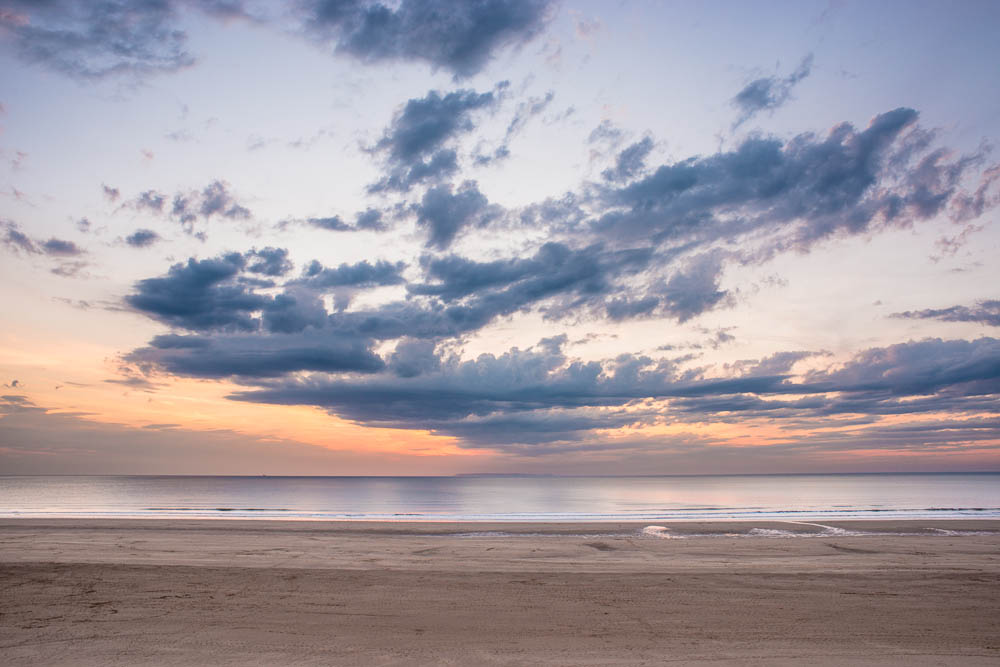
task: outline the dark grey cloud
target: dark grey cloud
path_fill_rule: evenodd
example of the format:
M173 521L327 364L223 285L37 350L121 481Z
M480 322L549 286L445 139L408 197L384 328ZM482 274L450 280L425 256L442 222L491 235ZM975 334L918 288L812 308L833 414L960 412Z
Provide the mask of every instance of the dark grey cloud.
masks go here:
M409 164L396 162L384 178L368 187L369 193L374 193L390 191L407 192L420 183L429 182L439 182L459 171L456 151L449 149L442 149L433 154L428 161L418 160Z
M307 219L307 223L315 227L331 231L353 231L355 227L346 222L339 216L332 216L320 218L311 218Z
M205 221L214 216L233 220L250 218L251 214L249 210L238 202L229 190L228 184L223 181L216 180L206 186L200 191L196 191L186 194L177 194L173 197L170 212L172 217L182 223L186 231L191 232L193 223L200 217Z
M403 428L419 428L460 437L467 446L515 444L569 440L586 432L656 421L656 411L647 410L623 411L621 407L654 397L666 397L692 390L701 393L748 391L776 387L782 378L741 378L692 384L671 362L626 354L606 362L583 362L565 358L558 341L524 351L515 348L500 356L485 354L466 362L453 357L439 360L436 368L390 378L380 375L356 381L318 377L280 380L263 384L265 388L236 393L231 397L238 400L317 405L341 417L370 425Z
M73 277L81 274L87 263L81 260L64 261L68 258L79 257L87 252L72 241L51 237L46 240L31 238L21 230L18 224L8 220L0 220L0 229L4 230L2 244L16 254L25 253L31 255L45 255L62 261L50 270L53 274L65 277Z
M532 310L547 319L667 317L682 323L734 300L723 279L726 261L762 262L782 251L806 251L822 239L899 226L946 212L963 193L958 183L983 162L981 156L952 157L935 148L910 109L898 109L876 117L865 130L841 123L825 136L804 134L786 141L754 136L728 152L646 167L652 138L619 151L613 173L566 196L510 213L491 204L475 183L430 186L418 203L395 209L415 216L432 250L417 265L365 260L329 268L315 261L290 280L257 251L174 265L166 276L140 281L126 303L157 320L199 335L157 339L125 359L148 372L211 378L233 377L248 388L233 395L236 400L312 405L368 425L426 429L460 438L468 446L529 446L599 438L601 430L642 424L772 418L791 428L805 428L818 417L875 421L886 416L948 410L960 414L995 410L1000 378L998 341L920 341L863 351L844 364L795 376L791 367L810 353L791 351L718 369L689 368L694 356L660 359L634 354L588 363L567 357L558 338L531 349L464 361L454 354L456 340L504 317ZM502 218L505 224L532 227L550 241L510 257L485 262L443 252L461 235ZM355 290L405 285L406 296L393 302L349 308ZM312 225L340 230L382 227L381 212L371 209L349 224L338 217L309 220ZM446 140L414 145L421 161L447 148ZM720 328L703 345L717 347L733 340L730 329ZM265 249L283 268L284 250Z
M38 244L41 251L47 255L61 257L69 257L81 255L84 251L73 242L53 237Z
M383 213L375 209L369 208L364 211L356 213L356 218L355 225L357 229L379 231L386 229L386 225L383 219Z
M682 323L715 307L728 296L728 292L720 289L719 282L722 266L721 255L709 253L694 258L688 262L687 266L673 275L661 290L665 312Z
M34 241L24 233L20 229L19 225L9 220L3 220L2 225L5 231L3 238L4 245L15 252L23 252L31 254L40 254L42 251Z
M294 265L288 256L288 250L283 248L266 247L260 250L254 249L247 253L248 264L245 269L252 273L274 277L286 275L293 269Z
M397 285L405 282L401 274L406 267L406 263L400 262L393 263L381 260L373 264L365 260L352 264L343 263L335 268L326 267L314 260L306 269L304 277L298 283L314 289L321 289L335 287L370 287L392 285Z
M166 196L157 192L152 190L148 190L139 194L133 202L134 206L139 209L144 209L158 213L163 211L164 205L166 200Z
M491 205L485 195L481 193L475 181L465 181L459 188L453 189L451 185L443 185L429 189L424 195L420 203L414 206L418 224L428 230L429 235L426 245L441 249L447 248L462 230L469 227L484 226L502 214L502 209L496 205Z
M247 264L247 259L240 253L231 253L220 257L201 260L189 259L187 263L179 263L172 266L165 277L143 279L136 284L136 292L125 297L125 302L132 308L168 325L195 331L222 330L253 331L259 329L259 320L251 316L270 302L270 298L255 293L245 285L239 284L235 280Z
M397 345L390 358L388 366L393 373L400 377L408 378L436 371L440 368L441 360L436 351L436 346L433 341L414 339L402 339Z
M848 123L837 125L824 138L807 132L788 141L757 137L749 138L732 151L705 157L693 157L660 166L646 175L617 187L599 186L590 205L595 214L588 223L592 231L613 242L647 239L654 243L687 248L747 240L742 249L743 261L762 261L787 250L804 251L830 236L866 233L879 226L905 226L941 213L962 193L959 181L982 157L964 156L948 159L942 151L915 150L909 138L923 131L916 125L917 113L904 107L876 116L865 130L858 130Z
M162 239L159 234L153 230L142 228L125 237L125 243L131 247L140 248L149 247Z
M406 287L412 295L433 296L449 304L445 310L454 322L483 325L499 316L508 315L544 302L543 315L555 319L570 315L582 309L602 306L607 297L618 292L616 278L636 274L649 266L653 256L649 249L608 250L597 245L575 250L564 244L550 242L544 245L530 258L476 262L455 255L424 259L423 265L429 281L424 283L412 283Z
M142 367L153 367L160 372L189 377L208 378L244 377L259 378L277 377L301 371L373 373L383 369L385 364L370 348L368 342L362 339L345 338L311 330L294 334L272 335L232 335L221 337L183 336L155 337L148 347L136 349L123 358L127 362Z
M258 288L270 289L280 286L273 280L286 276L294 268L286 249L268 247L199 260L193 258L171 266L166 275L137 282L134 292L125 297L125 303L132 309L178 329L200 332L256 332L262 330L273 333L299 333L307 327L326 328L334 335L340 335L338 327L330 324L321 296L343 290L355 291L380 286L402 284L405 264L380 261L373 264L366 261L329 268L315 261L307 266L301 277L285 283L277 294L257 292ZM342 327L346 335L359 337L356 326Z
M208 185L201 191L200 196L196 203L198 212L202 217L207 218L216 215L229 218L247 218L250 214L249 210L237 203L232 195L228 190L228 183L216 180ZM175 197L174 206L174 212L177 213L177 200Z
M326 326L328 315L323 301L314 291L292 287L288 287L274 298L263 310L262 321L265 331L275 334L295 334L303 332L308 328L321 329ZM346 307L348 300L342 299L342 306L339 302L337 307Z
M666 282L653 281L642 291L629 285L637 278L642 279L664 260L648 247L617 249L597 244L577 249L561 243L548 242L531 257L478 262L455 255L422 258L426 281L406 285L410 295L432 297L441 301L454 322L482 326L496 318L538 306L545 318L558 319L586 313L603 314L614 320L656 315L668 317L684 322L729 300L730 293L718 287L723 257L718 253L708 253L690 260Z
M973 341L959 340L944 340L935 338L892 345L884 348L873 348L859 353L843 368L827 372L806 374L805 385L818 391L883 392L896 396L929 395L949 388L967 394L1000 394L1000 339L982 338Z
M382 137L373 148L374 152L383 156L386 162L387 176L369 187L370 192L396 191L405 192L420 182L437 181L458 171L457 155L454 149L445 145L476 127L471 118L474 111L494 106L498 98L493 92L480 93L464 89L442 94L437 91L429 91L425 97L410 99L396 115Z
M684 370L674 362L627 354L604 362L583 362L566 358L559 342L524 351L513 349L501 356L483 355L473 360L437 357L429 343L413 353L425 363L413 372L398 373L396 364L390 361L389 373L354 379L313 376L261 382L261 388L238 392L231 398L244 401L316 405L341 417L369 425L427 429L461 438L467 446L517 444L571 440L604 429L681 418L686 421L725 421L736 415L782 420L797 426L815 427L815 421L800 421L835 415L864 415L919 414L947 409L997 413L1000 390L1000 340L985 338L974 341L925 340L866 350L839 367L809 373L794 382L786 370L807 353L796 352L743 365L740 375L725 377L706 376L704 369ZM642 407L647 400L667 401L666 408Z
M646 137L640 141L633 143L617 154L615 166L602 172L602 176L605 180L619 182L627 181L637 176L645 168L645 160L655 145L650 137Z
M306 218L306 223L314 227L330 231L341 232L366 231L384 231L388 227L384 221L383 212L373 208L369 208L364 211L358 212L355 216L354 224L349 223L339 216Z
M845 415L866 415L871 418L889 415L918 415L929 413L998 413L1000 386L1000 341L992 338L981 338L974 341L927 339L861 351L843 365L806 373L798 383L782 383L765 392L736 395L686 394L670 403L673 408L709 421L722 421L758 417L801 421L800 426L815 428L815 418ZM758 366L766 369L772 363L764 359ZM754 374L753 368L744 369L744 377Z
M20 58L78 79L93 80L118 75L142 76L175 71L194 64L194 57L186 51L187 34L178 27L178 3L162 0L91 0L84 2L69 0L48 0L37 2L22 0L4 0L0 5L0 28L8 34Z
M245 220L251 217L251 211L237 200L228 183L222 180L214 180L201 189L175 193L172 197L154 190L146 190L124 205L158 215L165 214L180 224L185 232L201 238L205 236L204 231L197 231L195 226L198 221L206 222L212 219Z
M803 60L793 73L786 77L780 78L775 76L756 79L748 84L732 99L732 103L740 112L738 117L733 126L735 128L747 121L761 111L772 111L783 105L790 99L793 88L810 74L813 62L813 57L810 53Z
M947 322L970 322L994 326L1000 326L1000 300L980 300L973 306L955 306L939 309L927 309L916 311L906 311L898 313L893 313L890 317L901 319L934 319Z
M20 59L84 81L120 76L140 79L151 75L174 72L193 65L197 59L187 48L188 35L180 22L185 11L192 8L218 20L247 19L259 25L276 25L284 19L259 7L250 12L240 0L92 0L84 3L71 0L3 0L0 4L0 29L7 33ZM407 0L390 4L361 0L303 0L292 4L292 17L313 40L336 43L335 51L370 63L395 60L420 61L451 71L457 79L478 73L501 49L523 45L541 31L550 15L551 0Z
M115 187L111 187L105 184L102 184L102 191L105 197L111 202L115 202L119 199L121 194L119 189Z
M443 95L438 91L429 91L425 97L410 99L396 116L380 141L376 145L374 149L387 152L391 159L407 163L426 157L441 147L445 142L459 134L471 131L475 127L471 120L471 112L495 104L496 98L492 92L478 93L473 90L461 89Z
M391 5L361 0L308 0L301 4L306 30L316 38L335 41L338 52L352 55L365 62L393 60L413 60L426 62L435 68L448 69L457 78L471 76L479 71L503 48L524 44L542 30L548 17L551 2L546 0L405 0Z

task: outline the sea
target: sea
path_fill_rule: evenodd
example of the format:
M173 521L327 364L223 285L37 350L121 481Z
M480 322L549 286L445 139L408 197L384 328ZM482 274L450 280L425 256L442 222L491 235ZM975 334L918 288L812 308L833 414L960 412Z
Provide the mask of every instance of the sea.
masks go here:
M469 475L446 477L109 476L0 476L0 518L155 518L410 521L573 522L627 521L632 522L766 520L799 521L849 519L1000 519L1000 472L993 473L819 474L596 477L494 475Z

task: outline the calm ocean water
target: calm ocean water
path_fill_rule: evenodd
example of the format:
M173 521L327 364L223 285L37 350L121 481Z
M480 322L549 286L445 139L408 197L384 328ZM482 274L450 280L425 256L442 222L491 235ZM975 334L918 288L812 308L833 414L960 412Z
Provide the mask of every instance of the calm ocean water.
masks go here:
M233 477L211 476L0 476L0 517L93 517L236 518L321 520L578 521L628 520L633 521L776 519L791 520L878 518L1000 518L1000 473L968 473L964 474L875 474L613 477L536 477L498 476L422 477Z

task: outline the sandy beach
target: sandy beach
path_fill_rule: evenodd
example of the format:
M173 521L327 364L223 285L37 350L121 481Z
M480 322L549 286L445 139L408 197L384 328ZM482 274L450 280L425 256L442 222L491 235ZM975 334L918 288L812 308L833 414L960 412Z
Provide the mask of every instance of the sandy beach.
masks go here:
M240 521L0 519L0 662L7 665L319 665L331 664L679 665L995 665L1000 657L1000 521L954 521L666 524L666 531L646 530L647 524L466 524Z

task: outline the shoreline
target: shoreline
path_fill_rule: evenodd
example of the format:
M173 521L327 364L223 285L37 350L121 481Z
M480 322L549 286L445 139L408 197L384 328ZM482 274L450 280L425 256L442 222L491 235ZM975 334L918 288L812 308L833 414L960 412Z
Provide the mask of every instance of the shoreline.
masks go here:
M227 526L234 530L306 532L334 532L347 535L463 535L473 533L495 533L508 536L581 535L593 534L624 535L639 533L645 528L663 526L678 534L713 536L750 535L752 529L776 529L802 535L825 535L824 528L832 528L849 532L884 536L891 535L935 535L940 530L972 531L1000 534L1000 518L885 519L801 520L749 519L616 521L449 521L411 519L357 520L291 519L229 517L193 518L155 517L132 518L84 517L61 518L1 517L0 531L11 528L121 529L207 530Z

